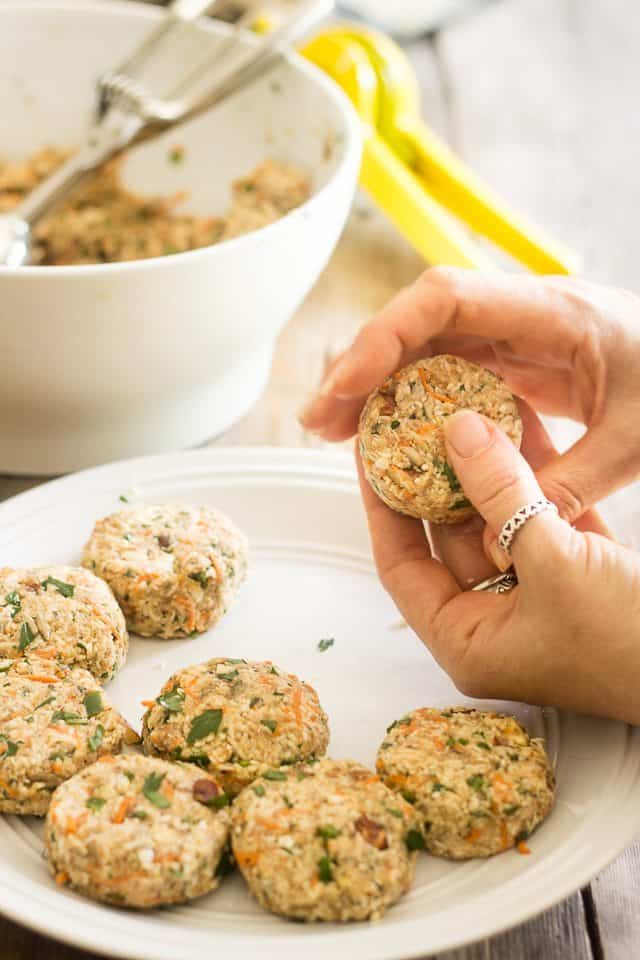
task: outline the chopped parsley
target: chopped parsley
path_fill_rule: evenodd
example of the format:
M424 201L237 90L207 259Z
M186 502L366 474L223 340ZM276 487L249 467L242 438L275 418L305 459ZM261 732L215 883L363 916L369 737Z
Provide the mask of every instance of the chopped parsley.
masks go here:
M55 701L55 695L52 695L47 698L39 703L34 709L34 712L38 710L44 706Z
M204 588L202 589L206 588L209 582L209 578L204 570L202 570L191 574L189 574L189 579L199 583Z
M3 760L16 755L18 751L18 743L9 739L5 734L0 734L0 741L6 745L5 751L0 755L0 759Z
M413 829L408 831L405 837L405 842L408 850L413 851L425 849L425 840L423 834L417 830Z
M317 647L320 652L325 652L333 646L335 642L335 638L330 637L328 638L323 638L318 642Z
M483 774L475 774L467 778L467 784L475 791L481 791L485 786L485 780Z
M269 719L265 719L260 722L264 726L271 731L270 732L275 734L277 727L277 722L273 720Z
M250 701L249 705L250 709L259 704L262 702L262 698L258 696L253 696Z
M27 622L23 622L20 628L19 637L18 650L23 651L34 641L36 636Z
M266 791L263 785L259 784L258 784L253 787L253 791L256 795L260 797L264 797L266 793Z
M156 702L170 712L182 712L185 698L185 694L181 687L176 684L172 689L158 697Z
M239 670L235 669L229 672L219 673L216 674L217 678L222 679L226 681L232 681L239 676Z
M100 724L98 724L93 734L88 737L88 745L91 752L96 752L102 743L104 738L104 727Z
M105 798L95 797L89 797L86 801L86 806L90 809L94 811L100 811L104 807L107 802Z
M504 807L503 812L506 816L510 816L517 812L520 808L520 804L513 804Z
M333 873L333 869L331 861L325 856L318 861L318 876L320 881L325 884L332 882L334 878Z
M131 816L135 818L140 820L144 820L148 818L149 814L145 810L141 809L137 809L131 812Z
M390 424L390 428L395 431L400 425L400 421L396 419L397 420L392 420Z
M64 598L73 598L75 590L75 585L69 584L62 581L51 576L48 576L45 580L41 582L41 586L46 590L49 585L53 586Z
M461 485L454 471L451 467L448 462L442 462L441 471L446 478L452 492L457 492L461 490Z
M464 497L451 505L450 510L456 510L473 506L471 502L468 498Z
M101 713L104 708L101 693L95 690L87 693L84 698L84 704L88 719Z
M53 713L52 718L51 717L52 722L62 721L69 725L87 725L88 721L87 719L82 717L76 713L60 710Z
M401 794L404 799L408 803L412 805L416 803L417 798L416 794L408 790L404 789L405 790L401 790Z
M388 812L392 815L397 818L403 819L404 817L403 812L396 808L386 808Z
M146 778L143 784L142 791L144 795L152 804L161 809L167 809L171 804L164 794L160 793L159 789L165 777L165 774L150 773Z
M286 773L280 770L268 770L263 775L264 779L274 781L285 781L288 779Z
M336 838L340 835L340 831L331 825L325 825L317 828L316 831L316 835L324 839L332 839Z
M14 590L5 596L5 605L12 607L10 615L13 620L21 609L21 599L17 591Z
M487 741L480 740L476 741L475 745L479 748L480 748L486 751L490 751L491 749L490 745L485 742Z
M205 711L193 720L191 726L187 739L187 743L191 745L199 740L203 739L212 734L216 734L221 724L223 711L220 709L210 709Z

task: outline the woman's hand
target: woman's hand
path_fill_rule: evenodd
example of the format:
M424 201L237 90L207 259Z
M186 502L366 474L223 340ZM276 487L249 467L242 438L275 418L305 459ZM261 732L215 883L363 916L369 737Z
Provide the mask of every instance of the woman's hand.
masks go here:
M318 396L302 415L302 424L331 440L344 440L355 432L359 413L367 395L398 368L428 353L450 352L476 361L498 372L513 391L540 412L572 418L588 426L586 434L566 454L554 456L538 473L538 480L546 496L558 505L561 515L572 522L590 507L640 474L640 300L629 293L591 285L578 280L490 275L450 268L430 269L412 286L401 292L361 333L329 373Z
M552 705L640 724L640 557L607 539L597 516L591 510L584 514L578 531L551 511L530 519L515 537L511 553L520 584L508 594L498 595L462 590L446 565L433 558L422 522L392 512L371 489L360 468L361 483L377 567L383 583L404 616L462 692L473 697L507 699ZM460 411L446 421L447 455L467 495L495 535L515 510L541 496L540 486L529 464L494 424L471 411ZM475 548L459 539L453 564L459 570L471 561L463 555ZM538 428L538 454L548 443Z

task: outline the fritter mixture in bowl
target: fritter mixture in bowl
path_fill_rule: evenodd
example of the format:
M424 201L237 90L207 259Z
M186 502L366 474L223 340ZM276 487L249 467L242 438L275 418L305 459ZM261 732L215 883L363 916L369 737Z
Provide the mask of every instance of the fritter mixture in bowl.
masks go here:
M360 417L359 443L366 476L373 488L387 505L399 512L436 523L454 524L465 520L475 513L447 459L442 425L445 418L462 409L471 409L495 421L518 448L521 442L522 424L515 399L503 382L492 372L463 359L448 354L419 360L401 369L370 395Z

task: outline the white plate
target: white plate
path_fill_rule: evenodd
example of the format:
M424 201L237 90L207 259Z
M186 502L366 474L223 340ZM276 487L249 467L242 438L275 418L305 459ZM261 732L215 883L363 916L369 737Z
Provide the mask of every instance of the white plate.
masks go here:
M465 702L411 632L400 624L398 614L378 583L370 559L367 533L350 461L341 455L295 450L250 448L208 450L138 460L103 467L48 484L0 505L0 564L75 562L96 518L119 508L118 496L135 488L139 499L150 502L176 499L218 506L229 513L249 535L252 547L250 574L236 606L214 631L199 638L172 642L134 639L128 664L109 692L131 721L140 721L140 701L155 696L163 680L176 668L214 655L271 658L314 684L332 721L331 755L371 762L388 723L411 708ZM21 923L58 938L95 951L144 960L186 960L215 953L243 960L260 956L310 960L394 960L425 955L491 935L528 918L576 890L632 840L640 828L640 732L623 725L523 706L508 705L536 735L545 735L558 775L558 803L551 817L531 839L531 857L511 851L489 860L454 864L422 855L414 889L377 924L300 926L271 916L252 903L239 877L228 878L219 891L188 906L142 915L97 905L55 887L41 856L41 823L27 819L0 817L0 910ZM316 647L320 637L336 637L334 646L321 654Z

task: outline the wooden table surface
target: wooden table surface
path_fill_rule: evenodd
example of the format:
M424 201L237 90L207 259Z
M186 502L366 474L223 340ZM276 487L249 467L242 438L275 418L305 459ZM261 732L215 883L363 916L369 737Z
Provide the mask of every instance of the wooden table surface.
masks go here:
M500 0L430 39L408 45L422 83L424 112L429 120L504 196L584 254L586 276L637 289L636 218L640 191L640 112L637 105L640 84L640 7L626 0ZM399 287L415 278L424 265L377 212L359 196L342 241L323 277L280 339L269 388L252 412L216 444L316 445L301 431L295 416L326 362ZM630 960L640 954L640 844L630 848L584 890L526 924L493 939L439 957L444 960ZM89 960L90 955L38 937L0 918L0 960ZM33 480L0 477L0 498L33 486ZM612 513L628 517L632 504L628 494ZM635 508L636 535L640 532L640 514Z

